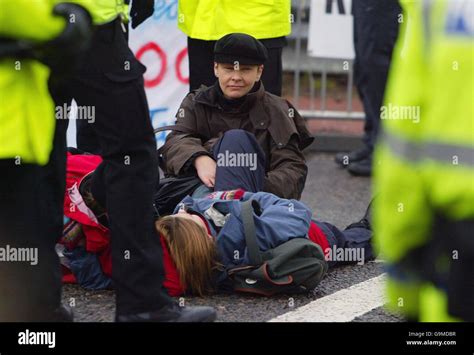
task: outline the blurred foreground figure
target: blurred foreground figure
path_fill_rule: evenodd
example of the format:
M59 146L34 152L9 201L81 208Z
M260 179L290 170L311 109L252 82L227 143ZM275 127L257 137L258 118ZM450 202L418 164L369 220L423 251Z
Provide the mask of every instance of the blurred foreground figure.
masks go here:
M388 265L388 279L387 288L390 308L404 314L408 319L422 321L474 321L474 140L473 131L474 107L472 101L474 94L474 2L468 0L406 1L402 2L404 16L401 33L394 54L385 103L387 113L375 158L375 190L381 194L375 202L375 238Z
M49 228L55 216L44 213L54 201L50 197L50 189L42 189L41 178L57 158L51 154L55 129L54 109L53 102L48 92L47 81L51 69L60 72L67 70L66 63L84 49L90 37L91 22L88 13L82 7L72 4L61 3L53 7L54 1L42 1L20 0L10 1L0 0L0 170L2 176L0 182L0 321L72 321L72 313L60 305L61 277L59 260L55 250L55 245L60 235L51 234ZM65 22L73 15L75 22ZM51 186L51 190L58 188Z

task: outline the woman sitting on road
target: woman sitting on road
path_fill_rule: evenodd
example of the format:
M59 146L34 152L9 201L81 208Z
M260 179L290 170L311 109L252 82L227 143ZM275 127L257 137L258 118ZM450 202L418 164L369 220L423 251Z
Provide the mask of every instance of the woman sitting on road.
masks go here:
M302 151L311 144L313 140L304 120L294 107L286 100L266 92L260 79L267 57L267 50L261 42L247 34L233 33L223 37L216 42L214 53L215 58L214 71L217 79L215 85L190 92L183 100L176 116L177 121L174 131L167 136L165 144L160 148L165 176L180 177L197 174L203 184L202 188L214 191L222 190L216 183L218 179L216 168L223 159L233 160L236 165L244 163L251 165L256 164L251 154L243 160L223 152L220 157L215 154L215 142L224 134L233 129L243 130L253 136L252 143L247 149L261 150L265 157L265 163L257 166L264 180L260 191L270 192L284 198L300 199L307 176L307 168Z

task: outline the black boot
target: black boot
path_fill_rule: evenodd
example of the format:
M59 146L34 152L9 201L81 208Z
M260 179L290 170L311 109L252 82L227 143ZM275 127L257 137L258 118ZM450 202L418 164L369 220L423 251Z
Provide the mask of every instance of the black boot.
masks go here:
M96 200L92 194L92 184L93 172L83 177L83 178L79 186L79 191L85 203L91 210L94 214L98 220L100 224L105 225L103 226L108 227L108 219L105 208L101 206L99 202Z
M372 159L373 158L369 157L355 163L351 163L348 167L348 171L353 175L358 176L367 176L367 177L372 175Z
M212 322L217 318L217 314L214 308L204 306L182 307L178 306L175 302L156 311L127 315L116 315L116 322Z
M366 158L371 155L371 152L369 148L365 147L362 148L348 153L340 153L336 154L335 159L336 163L346 168L349 164L357 162L362 160Z
M351 224L346 227L346 229L357 228L364 228L370 230L372 230L372 210L373 202L375 198L372 198L366 210L364 215L360 221Z
M43 309L37 314L31 314L31 319L26 321L39 322L55 322L53 323L62 322L73 322L74 318L74 314L73 313L72 308L62 303L59 307L53 310L49 311Z
M53 313L51 317L48 321L53 322L73 322L74 320L74 314L72 308L67 305L61 304Z

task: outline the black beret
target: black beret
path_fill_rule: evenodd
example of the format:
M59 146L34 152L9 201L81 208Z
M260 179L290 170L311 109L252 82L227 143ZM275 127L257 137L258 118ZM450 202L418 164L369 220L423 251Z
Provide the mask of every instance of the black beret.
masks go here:
M237 60L240 64L257 65L262 64L268 59L268 53L266 47L259 41L255 38L249 35L241 33L231 33L219 39L216 43L214 49L214 61L220 63L229 63L234 64Z

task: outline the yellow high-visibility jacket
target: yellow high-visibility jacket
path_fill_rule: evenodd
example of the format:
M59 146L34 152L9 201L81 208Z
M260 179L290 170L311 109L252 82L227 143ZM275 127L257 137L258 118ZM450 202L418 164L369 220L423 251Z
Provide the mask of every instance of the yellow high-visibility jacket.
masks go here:
M474 2L467 0L436 0L432 1L402 0L403 16L399 37L393 56L384 105L381 112L383 130L375 155L374 191L380 195L375 202L374 216L375 240L389 266L396 266L411 250L431 242L433 233L433 222L437 213L453 221L474 219L474 29L472 21L474 14ZM446 312L446 298L440 290L419 280L410 279L410 274L402 281L389 275L388 284L388 294L391 307L411 317L427 321L444 321L453 319ZM459 250L460 258L466 251Z
M0 159L15 159L20 163L33 163L43 165L47 163L52 146L53 135L55 127L54 112L54 106L48 91L47 82L49 74L49 69L41 63L33 59L16 60L9 58L0 58ZM55 1L7 0L0 0L0 36L4 37L42 41L50 40L59 34L65 26L65 18L53 16L52 11Z
M87 9L91 15L94 25L99 25L107 23L111 21L120 16L126 21L128 21L128 12L129 6L124 3L124 0L73 0L69 2L77 3ZM61 2L60 0L56 0L56 2Z
M55 127L54 110L54 105L48 91L47 82L50 72L48 67L38 61L30 59L17 60L3 57L0 61L0 159L14 158L20 163L32 163L43 165L48 162L52 146L52 141ZM0 36L8 38L46 41L55 37L64 29L65 19L52 14L53 5L62 2L58 0L43 0L39 1L23 0L0 0ZM91 14L94 24L99 25L109 22L120 16L127 20L128 5L124 5L123 0L70 0L86 8Z
M291 24L292 20L291 11L291 0L247 0L243 1L229 0L180 0L178 3L178 27L188 36L195 39L206 40L217 40L227 34L236 32L248 34L258 39L263 39L280 37L288 35L291 31Z

